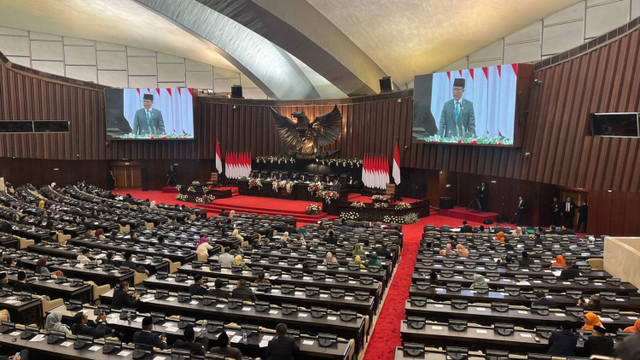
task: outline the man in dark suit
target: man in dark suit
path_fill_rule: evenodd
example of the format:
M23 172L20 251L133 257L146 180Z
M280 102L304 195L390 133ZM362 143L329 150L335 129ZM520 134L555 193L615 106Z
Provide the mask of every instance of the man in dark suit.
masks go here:
M132 261L133 257L133 253L128 251L124 253L123 257L123 261L121 266L124 267L129 268L137 272L141 273L145 273L149 276L149 272L144 266L140 265L137 265Z
M191 354L196 355L205 355L205 346L201 343L196 341L195 331L192 325L187 325L184 329L184 339L177 339L173 345L173 348L183 349L190 350Z
M266 353L266 360L293 360L299 352L299 344L292 338L286 336L287 330L287 326L283 323L279 323L276 327L277 338L269 341Z
M575 350L578 339L578 336L572 332L573 328L573 324L569 322L561 324L561 331L556 331L552 333L548 341L549 347L547 354L555 356L575 356Z
M194 283L189 286L189 293L192 295L207 295L209 290L205 289L203 276L197 273L194 277Z
M14 284L13 289L14 291L32 294L33 290L30 286L30 285L26 283L26 274L23 270L18 272L18 278L17 276L18 281Z
M251 289L246 287L246 280L240 278L237 282L237 287L234 289L232 291L231 297L234 298L240 299L244 301L254 302L258 301L256 296Z
M518 227L523 225L523 218L526 211L526 203L521 195L518 198L519 200L515 215L516 215L517 223Z
M534 294L536 295L536 301L531 304L534 305L542 305L550 307L548 308L553 308L557 306L554 300L550 298L547 298L545 293L542 291L538 291Z
M119 285L114 291L112 302L112 308L118 309L125 308L136 308L137 302L140 298L140 296L137 292L132 295L128 295L129 285L129 281L122 281Z
M133 127L133 135L162 135L166 133L163 119L161 111L153 108L153 94L143 94L143 108L137 110L134 116Z
M474 109L471 101L462 98L465 88L465 78L455 78L453 86L453 98L445 103L443 107L440 119L439 132L439 136L444 137L452 137L469 138L476 137L476 130Z
M151 316L147 316L143 318L142 325L142 331L136 331L133 336L133 342L137 344L141 344L148 345L162 349L167 349L166 337L161 338L156 334L152 333L153 326L153 322Z
M594 326L592 335L586 340L584 347L584 351L585 355L590 356L594 355L611 356L614 350L614 342L612 337L605 336L606 334L606 329L600 326Z
M90 323L86 314L81 311L74 315L73 319L74 323L72 324L71 329L72 333L76 335L81 335L90 336L94 338L100 338L104 337L108 335L110 336L114 334L115 330L110 328L106 323L106 315L104 312L98 315L97 316L95 322Z
M225 298L227 299L231 297L231 293L230 292L223 289L224 285L224 281L221 279L216 279L214 285L215 283L215 288L213 289L209 289L208 294L219 298Z
M481 184L478 190L478 198L480 202L481 207L480 211L483 212L488 212L488 208L487 204L488 198L488 187L486 187L485 183L481 181Z
M554 196L553 199L551 207L551 225L556 226L560 226L561 224L562 213L561 212L561 205L558 200L558 198Z
M578 221L576 229L576 232L580 232L584 227L584 232L586 232L587 227L588 207L587 202L583 201L581 206L578 209L579 216L578 217Z
M564 226L569 229L569 228L573 228L573 220L575 213L575 205L576 204L571 201L571 197L567 197L565 202L561 205L562 215L562 221Z
M471 233L473 232L473 228L469 225L468 224L466 220L465 220L461 223L463 224L460 228L460 233Z

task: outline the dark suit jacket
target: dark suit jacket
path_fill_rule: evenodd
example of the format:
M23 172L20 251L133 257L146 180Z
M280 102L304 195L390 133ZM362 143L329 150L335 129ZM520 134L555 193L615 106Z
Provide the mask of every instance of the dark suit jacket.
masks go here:
M549 339L549 348L547 354L558 356L571 356L575 355L575 350L578 339L578 336L568 331L556 331L552 333Z
M468 225L465 225L460 228L460 233L471 233L473 232L473 228L472 227Z
M191 284L189 287L189 293L192 295L208 295L208 290L203 287L197 284Z
M164 123L161 111L154 108L151 109L150 120L149 124L147 123L146 112L147 111L143 108L137 110L134 116L133 127L133 135L155 135L166 134L165 130Z
M580 276L580 272L579 269L575 268L568 268L561 271L560 278L565 279L573 279Z
M158 335L151 332L143 331L136 331L133 336L133 341L134 343L150 345L162 349L167 349L167 344L160 339Z
M19 281L14 284L13 289L14 291L28 293L32 294L34 292L33 291L29 284L22 282Z
M132 296L120 289L116 289L113 296L112 303L112 307L116 309L127 308L135 308L137 304L137 300L134 300Z
M527 205L525 201L523 199L522 203L519 203L517 208L516 213L519 215L523 215L526 211L526 207Z
M96 326L92 326L88 324L74 323L70 328L73 334L78 335L82 335L91 336L94 338L101 338L105 336L112 333L112 329L103 323L99 324Z
M226 347L212 347L209 351L214 354L219 354L223 355L227 358L232 358L236 360L242 360L242 354L240 350L237 348L228 346Z
M534 302L533 305L544 305L549 307L550 308L554 308L557 306L554 300L552 299L546 298L544 298Z
M231 293L225 290L221 289L217 289L213 288L215 289L210 289L208 292L209 295L221 298L227 298L227 299L231 297Z
M173 345L173 348L184 349L190 350L191 354L198 355L205 355L205 350L204 346L200 343L196 342L187 342L182 339L177 339Z
M569 208L571 209L567 212L566 208L567 204L566 201L565 201L560 204L560 209L563 215L568 215L569 217L573 217L575 213L575 207L576 207L575 203L571 202Z
M476 137L476 132L475 117L473 103L466 99L462 98L460 101L460 110L458 124L456 124L455 111L455 105L453 99L448 100L443 107L440 119L439 131L438 134L445 137Z
M594 355L601 355L610 356L613 354L614 346L614 342L611 337L599 336L590 336L586 342L584 347L585 355L589 356Z
M253 302L257 301L257 297L256 296L250 288L244 287L242 288L234 288L231 295L232 298L236 298L240 299L244 301L248 301Z
M266 360L293 360L299 351L299 345L293 338L282 336L269 341L266 353Z
M124 260L126 261L123 261L121 266L129 268L135 271L140 273L144 273L146 270L146 268L144 266L140 265L136 265L133 261L129 260Z

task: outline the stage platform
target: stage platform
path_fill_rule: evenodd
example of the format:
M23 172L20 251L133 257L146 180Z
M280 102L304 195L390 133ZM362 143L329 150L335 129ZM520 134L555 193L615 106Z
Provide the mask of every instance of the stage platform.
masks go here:
M495 223L497 222L498 213L488 212L479 212L475 210L470 210L463 207L455 207L452 209L440 209L439 212L440 215L450 217L471 221L482 223L488 219Z
M197 204L196 207L201 208L217 213L223 210L227 211L234 210L237 212L241 212L288 216L292 216L299 221L308 222L313 222L318 221L324 218L337 219L337 216L331 216L325 213L317 215L309 215L305 213L306 207L313 203L323 206L320 202L315 202L272 198L237 195L230 198L221 199L217 199L208 204Z
M374 201L372 201L370 196L365 196L358 193L350 193L348 196L348 201L350 202L354 202L371 203ZM403 197L401 201L397 201L391 202L389 203L394 205L400 203L398 202L414 203L418 202L421 200L411 198Z
M179 193L179 190L175 187L169 186L167 186L162 188L162 193Z

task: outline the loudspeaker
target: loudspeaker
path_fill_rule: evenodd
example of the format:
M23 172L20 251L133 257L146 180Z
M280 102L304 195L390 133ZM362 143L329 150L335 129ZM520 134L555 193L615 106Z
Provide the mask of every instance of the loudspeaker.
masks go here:
M237 85L233 85L231 88L231 98L243 98L242 87L243 86Z
M381 93L390 92L392 91L391 77L387 76L382 78L379 80L380 87L380 91Z

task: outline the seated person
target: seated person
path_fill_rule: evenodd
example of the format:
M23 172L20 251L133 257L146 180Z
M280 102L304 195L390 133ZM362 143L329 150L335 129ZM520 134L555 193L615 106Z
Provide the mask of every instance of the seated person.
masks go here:
M113 251L108 251L106 254L104 261L104 264L109 265L111 265L115 267L118 267L118 263L114 260L114 257L115 255Z
M80 263L84 265L94 262L91 258L90 249L88 248L84 248L81 253L81 254L77 256L77 259ZM99 261L94 261L98 264L102 263L98 260Z
M4 355L0 355L0 360L29 360L30 358L30 353L28 349L22 349L17 356L15 355L8 356Z
M500 231L494 239L494 240L499 242L504 243L505 239L504 232Z
M506 266L506 265L514 263L513 256L509 254L507 255L501 254L499 259L495 262L499 265L497 266Z
M470 233L474 232L472 227L469 225L468 224L466 220L463 220L462 225L460 228L460 233Z
M526 267L528 268L529 266L534 264L534 261L528 257L530 256L529 255L527 251L523 251L522 254L522 258L519 262L519 266L522 267Z
M392 255L390 251L388 250L387 249L387 244L383 242L380 246L377 247L375 251L381 259L386 259L390 260L392 259Z
M237 255L234 257L233 264L235 266L240 266L244 268L248 268L247 267L241 255Z
M626 332L631 332L640 334L640 319L637 319L634 324L634 325L627 327L622 331Z
M227 358L231 358L237 360L242 360L242 355L241 351L237 348L230 346L230 340L227 334L223 330L223 332L219 334L217 341L217 346L211 348L209 351L214 354L218 354L223 355Z
M243 279L238 279L237 282L237 287L232 290L231 298L235 298L240 299L244 301L254 302L258 301L256 296L251 289L246 287L246 281Z
M603 327L595 325L593 329L592 335L590 335L584 345L584 355L589 356L595 355L610 356L613 354L614 346L614 342L612 337L605 336L606 331Z
M581 329L584 330L593 330L595 326L599 326L604 328L603 324L602 324L600 319L599 316L592 312L589 312L583 316L584 324Z
M299 344L292 338L286 336L287 332L287 326L283 323L279 323L276 327L277 338L269 341L265 356L266 360L274 360L295 359L299 352Z
M476 274L474 275L473 284L472 283L470 287L472 289L483 288L487 288L488 286L484 277L480 274Z
M461 244L457 244L456 247L456 252L459 257L468 257L469 255L469 251L465 246Z
M13 286L13 290L17 292L29 293L30 294L34 293L32 288L31 287L26 281L26 272L22 271L18 272L17 280L18 280Z
M511 245L509 239L505 239L504 241L505 247L505 251L513 251L514 249L513 245Z
M511 235L515 237L519 237L523 235L523 231L521 227L516 227L516 228L512 233Z
M119 285L114 291L112 302L112 308L116 309L127 308L136 308L138 300L140 299L140 295L137 292L132 295L128 294L128 292L130 285L128 281L122 281Z
M218 257L218 261L222 269L223 268L231 268L232 265L235 257L228 252L226 251L229 250L223 247L221 250L221 254Z
M362 246L362 244L358 243L356 243L352 252L353 257L354 256L361 255L359 256L364 256L365 254L365 252Z
M370 265L377 266L381 266L381 263L379 259L378 261L378 254L374 252L375 253L372 253L370 258L368 262L368 266L372 266Z
M139 273L145 273L149 276L149 272L144 266L140 265L137 265L132 261L133 257L133 253L128 251L124 253L123 257L123 261L121 266L124 267L131 269Z
M4 254L4 252L0 251L0 264L7 266L16 266L17 263L16 260L12 259L5 259Z
M536 297L536 301L531 304L534 305L544 305L550 307L548 308L553 308L557 307L557 305L553 299L549 298L547 298L545 293L543 291L539 291L535 293Z
M80 311L73 316L73 324L71 328L72 333L76 335L83 335L90 336L94 338L100 338L111 335L115 335L115 330L110 328L106 323L106 314L103 313L96 316L95 322L89 322L88 317L84 312Z
M224 281L221 279L216 279L214 283L215 287L214 289L209 289L208 294L219 298L225 298L227 299L231 297L231 293L223 289L224 285Z
M457 253L453 250L453 246L451 243L447 243L445 249L440 251L439 254L442 255L456 254Z
M145 316L142 321L142 331L136 331L133 336L133 342L136 344L141 344L148 345L152 346L156 348L165 349L167 348L166 337L160 338L160 335L153 333L153 322L151 316Z
M585 303L583 299L581 297L578 301L577 306L579 306L584 308L584 310L599 311L601 310L601 300L600 295L596 294L595 294L590 297L588 302Z
M553 331L548 341L549 345L548 349L547 354L555 356L574 356L578 337L573 331L573 326L571 322L564 322L561 326L561 331Z
M200 242L197 244L196 249L196 254L199 261L206 262L209 256L209 251L213 249L213 246L209 244L207 237L206 239L206 234L202 234Z
M63 332L67 335L71 335L72 333L71 329L65 324L61 323L62 317L62 313L58 311L53 311L46 317L45 326L45 330L50 331L58 331Z
M556 257L556 261L551 264L550 268L555 267L562 267L566 269L567 266L566 261L563 255L557 255Z
M196 341L195 331L192 325L187 325L184 329L184 339L179 339L174 342L173 347L174 348L190 350L192 355L205 355L205 347L201 343Z
M358 254L354 259L354 260L348 263L351 265L359 265L360 268L365 268L365 266L362 261L360 256Z
M430 284L433 286L445 286L446 284L445 282L438 280L438 275L436 271L435 270L431 270L430 275Z
M581 274L575 262L571 262L567 264L567 268L563 269L559 277L562 279L573 279L580 276Z
M258 275L257 279L255 280L254 280L253 284L261 284L259 283L271 284L271 282L267 279L265 278L265 274L262 270Z
M8 276L6 272L0 272L0 289L7 291L10 291L14 289L9 285L8 280Z
M328 264L333 263L337 264L339 262L331 252L327 252L326 255L325 259L323 261L323 265L327 265Z
M207 295L208 293L207 289L204 284L204 280L202 275L198 274L197 273L194 277L194 283L190 285L189 286L189 293L192 295Z

